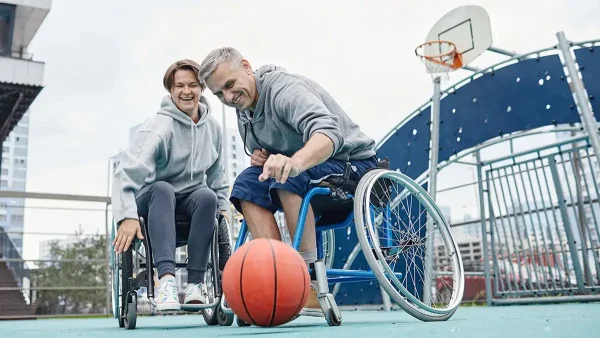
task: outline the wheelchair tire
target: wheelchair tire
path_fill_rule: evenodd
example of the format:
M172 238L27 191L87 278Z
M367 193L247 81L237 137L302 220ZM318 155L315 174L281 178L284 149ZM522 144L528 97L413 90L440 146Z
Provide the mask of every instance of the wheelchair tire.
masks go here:
M243 320L240 318L236 316L236 323L238 327L247 327L253 325L249 323L247 323Z
M126 317L130 308L129 304L137 305L136 299L130 296L130 292L135 292L131 286L133 282L133 245L120 255L121 276L120 285L121 285L120 296L119 313L118 315L119 327L126 327L127 322ZM135 319L132 326L135 327Z
M222 215L219 215L218 220L218 239L219 261L219 270L222 272L232 252L232 240L229 229L229 225L226 218Z
M232 312L232 314L225 313L221 307L222 306L218 306L216 311L217 313L216 318L217 316L218 324L221 326L230 326L232 325L235 318L235 316Z
M133 291L131 291L129 296L131 302L127 303L127 306L124 318L124 325L126 330L131 330L136 328L137 316L137 294Z
M219 296L215 291L220 290L220 284L218 287L213 284L216 283L220 283L220 274L219 272L215 273L214 262L214 254L219 249L217 248L218 244L214 239L211 244L211 249L209 255L207 267L205 274L205 283L207 284L209 295L208 302L211 303L215 298ZM218 317L217 309L220 308L220 304L213 308L209 308L201 310L204 320L207 325L212 326L219 324ZM215 235L217 231L215 228ZM210 278L210 284L208 279L208 278Z
M433 200L422 187L407 176L398 172L382 169L377 169L364 174L357 187L354 203L355 221L357 236L364 256L380 285L397 305L414 317L422 321L444 321L452 317L461 301L464 290L464 272L458 247L452 236L449 226L442 213ZM399 279L395 274L395 268L390 268L388 263L390 259L411 257L412 263L405 262L405 266L414 269L421 269L410 251L418 252L423 247L427 248L427 242L435 237L421 234L422 230L427 228L420 225L423 216L419 214L416 218L411 214L412 210L419 211L413 204L411 199L408 210L402 201L410 196L416 198L418 202L423 204L430 220L424 222L434 226L450 254L448 256L452 266L452 279L458 284L453 294L452 301L445 308L430 305L429 301L434 300L421 301L419 294L415 295L408 290L417 286L403 286L404 282L409 283L409 273ZM381 209L383 205L388 206L395 203L406 209L393 214ZM381 245L381 236L385 236L386 231L398 231L397 236L389 235L392 242ZM392 225L391 229L382 229L374 230L375 224ZM410 272L410 276L425 276L426 272ZM400 189L391 189L391 182L399 182ZM418 231L412 230L413 221L420 224ZM430 292L423 288L423 299ZM373 210L380 210L379 214L372 214ZM392 198L393 190L398 194ZM427 271L427 260L423 265ZM398 248L393 248L397 241ZM407 216L407 222L402 218Z

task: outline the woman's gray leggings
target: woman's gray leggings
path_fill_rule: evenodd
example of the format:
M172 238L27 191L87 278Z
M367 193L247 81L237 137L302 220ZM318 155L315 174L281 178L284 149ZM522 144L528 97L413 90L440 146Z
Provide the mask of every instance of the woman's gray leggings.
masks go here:
M176 229L175 224L175 214L184 214L191 218L189 233L187 238L188 246L188 283L198 283L203 282L206 269L217 212L217 195L209 188L200 188L186 195L176 196L172 185L163 181L158 181L140 190L136 196L138 212L147 222L147 226L154 258L154 263L158 271L159 278L166 274L175 274Z

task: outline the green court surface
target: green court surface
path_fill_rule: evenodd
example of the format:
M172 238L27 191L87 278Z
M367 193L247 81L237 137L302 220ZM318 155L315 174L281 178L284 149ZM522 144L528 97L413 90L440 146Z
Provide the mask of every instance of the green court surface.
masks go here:
M400 311L385 312L371 311L343 312L343 324L338 327L328 327L323 318L302 317L283 326L269 328L249 327L239 328L234 323L232 327L206 326L201 315L161 316L138 317L136 330L127 331L118 327L117 321L111 318L89 319L45 319L18 321L0 321L0 337L129 337L249 337L265 335L272 337L334 337L339 338L362 337L376 338L407 337L413 338L440 337L566 337L599 337L600 315L600 304L596 303L575 304L487 307L461 307L448 322L421 322Z

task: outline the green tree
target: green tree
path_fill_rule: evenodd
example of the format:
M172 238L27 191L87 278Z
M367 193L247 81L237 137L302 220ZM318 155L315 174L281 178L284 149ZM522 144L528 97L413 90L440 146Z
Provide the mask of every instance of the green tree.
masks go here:
M45 288L63 287L66 289L54 290L37 290L35 296L36 314L66 314L101 313L106 305L106 270L109 264L104 261L106 254L106 236L82 236L80 232L75 236L79 239L71 243L61 245L60 240L52 241L50 248L50 259L55 261L49 263L38 262L39 268L32 272L32 286L39 288ZM104 287L100 289L77 290L77 287Z

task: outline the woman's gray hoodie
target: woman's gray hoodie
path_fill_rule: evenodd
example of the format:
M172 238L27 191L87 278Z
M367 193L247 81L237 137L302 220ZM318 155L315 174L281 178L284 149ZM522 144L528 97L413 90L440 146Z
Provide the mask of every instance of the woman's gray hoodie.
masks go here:
M229 209L228 194L229 188L224 171L224 163L222 153L222 129L211 113L210 105L202 95L199 106L200 120L196 123L188 116L177 108L169 95L162 99L161 108L156 115L141 126L128 148L120 154L120 161L115 173L112 188L112 209L116 223L126 218L138 218L135 195L142 187L157 181L166 181L174 187L176 195L189 193L201 187L208 187L217 193L219 209L225 211Z

